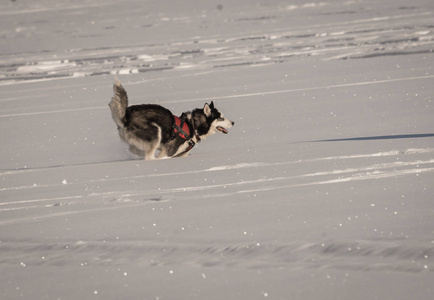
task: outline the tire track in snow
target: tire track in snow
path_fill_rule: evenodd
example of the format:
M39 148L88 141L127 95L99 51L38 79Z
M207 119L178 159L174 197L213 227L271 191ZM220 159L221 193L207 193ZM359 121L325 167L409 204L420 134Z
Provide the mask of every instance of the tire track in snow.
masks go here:
M333 240L326 240L313 243L305 243L301 242L281 244L267 243L238 243L198 244L185 242L171 243L154 240L116 240L64 242L53 242L45 241L41 243L32 239L25 240L2 240L2 251L5 255L0 260L0 265L34 266L47 265L62 267L73 265L91 265L96 266L123 265L130 260L135 265L151 267L162 266L176 266L187 264L208 268L228 266L255 269L282 268L312 268L369 271L396 271L410 273L433 272L434 254L434 247L430 244L415 240L394 239L386 240L351 240L347 241Z
M61 215L68 214L84 213L100 209L122 208L128 205L147 205L158 200L178 197L183 199L204 198L211 198L230 195L263 192L275 190L311 186L337 184L355 181L377 180L401 176L417 175L434 171L434 159L427 160L397 161L389 163L383 163L357 167L308 173L292 176L280 176L207 185L200 185L160 189L151 188L144 191L124 191L120 192L114 191L102 193L94 193L83 195L13 201L0 203L0 213L15 210L61 206L62 201L68 200L72 208L80 198L80 203L85 205L83 209L60 213ZM272 167L323 161L373 158L385 156L411 155L433 153L434 149L409 149L405 151L393 151L317 158L301 161L292 161L273 163L248 163L213 167L208 169L183 172L131 176L112 178L92 179L85 184L97 183L101 185L110 183L160 177L167 178L179 176L201 174L205 172L230 172L234 170L256 168L268 168ZM62 184L56 184L40 186L36 185L29 186L26 188L43 188L56 187ZM90 204L94 205L98 202L111 205L99 208L88 208ZM5 188L1 191L22 190L23 186ZM0 224L13 223L18 220L6 220ZM42 218L57 217L56 212ZM84 184L81 182L67 184L71 186ZM207 194L193 194L199 191L207 191ZM320 181L316 178L325 178ZM39 219L34 216L30 219Z
M420 168L404 170L396 171L383 171L369 172L362 174L357 174L353 176L344 177L340 177L336 179L325 180L305 183L293 184L284 184L280 185L268 186L261 188L257 188L246 190L241 190L236 193L252 193L263 192L271 190L275 190L292 188L319 185L333 184L342 183L353 181L374 180L409 175L418 175L422 173L430 172L434 172L434 167L432 168Z
M264 163L260 162L256 163L243 163L232 165L217 166L206 169L179 172L175 172L146 175L140 175L124 177L117 177L97 179L93 179L87 182L104 182L124 180L157 177L175 176L182 175L196 174L204 172L214 172L239 169L280 166L324 161L357 159L405 155L410 155L432 153L434 152L434 148L423 148L421 149L411 148L404 151L397 150L367 154L361 154L315 158L303 160L286 161L274 163ZM49 170L53 168L60 168L77 167L98 164L112 163L109 161L107 162L90 163L73 165L66 165L43 168L35 168L21 169L16 171L10 170L0 173L0 176L15 175ZM353 171L360 170L369 170L373 168L377 168L400 167L427 163L431 163L432 160L426 161L417 160L412 162L395 162L391 164L376 165L362 169L353 169ZM5 187L0 190L1 191L40 188L46 188L52 186L57 186L61 185L57 183L50 185L39 185L35 184L23 186L11 187ZM336 173L340 171L332 171ZM303 175L307 177L311 175ZM69 183L74 185L74 182Z
M77 214L88 213L99 211L120 209L118 207L100 207L96 208L79 210L72 210L61 212L55 212L46 214L34 215L26 217L22 217L14 219L0 221L0 225L10 225L20 223L36 222L41 220L66 216ZM21 209L42 208L39 206L31 206ZM136 204L135 206L140 206L144 204ZM52 199L57 200L58 199Z
M48 52L12 53L6 55L1 62L0 73L0 85L6 85L45 80L53 80L76 77L157 72L183 69L208 70L243 66L247 67L285 63L296 57L305 57L314 56L326 60L347 59L351 58L366 59L379 56L404 55L431 53L434 37L431 31L432 12L421 11L412 13L370 18L355 18L349 21L335 22L320 25L316 24L290 30L283 28L260 30L251 29L241 33L206 36L187 37L182 40L168 40L153 44L131 45L116 47L110 46L99 48L91 47L80 49L68 49L63 53ZM279 18L288 17L278 9ZM239 23L248 20L232 20ZM363 9L358 8L358 12L363 13ZM219 23L212 26L220 26L223 24ZM60 58L53 61L53 56ZM175 20L173 26L177 25Z
M6 202L2 202L0 203L0 207L2 206L22 204L34 203L38 203L52 201L59 201L66 200L79 199L84 197L82 196L69 196L65 197L47 198L34 199L17 201ZM11 208L6 208L4 209L0 208L0 212L3 211L22 209L22 207L15 207Z

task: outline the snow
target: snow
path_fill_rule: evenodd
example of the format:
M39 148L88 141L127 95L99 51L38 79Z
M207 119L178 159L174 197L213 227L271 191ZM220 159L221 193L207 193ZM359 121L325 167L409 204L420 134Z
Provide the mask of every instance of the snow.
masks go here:
M432 299L434 274L434 124L433 21L434 5L431 0L343 1L193 1L85 0L81 1L19 0L0 3L0 143L0 299ZM128 146L120 141L108 107L115 75L121 80L129 95L131 104L158 103L178 114L214 100L217 107L236 124L227 135L216 134L196 146L188 157L146 162L128 151Z

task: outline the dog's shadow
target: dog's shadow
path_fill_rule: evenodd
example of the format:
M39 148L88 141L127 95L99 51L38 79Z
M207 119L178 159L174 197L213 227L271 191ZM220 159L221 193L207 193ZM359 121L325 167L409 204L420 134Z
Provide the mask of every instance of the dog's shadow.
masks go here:
M425 138L434 137L434 133L428 133L426 134L413 134L391 135L378 136L360 137L347 138L333 139L328 139L320 140L306 141L309 142L333 142L354 141L359 141L380 140L384 140L399 139L420 138Z

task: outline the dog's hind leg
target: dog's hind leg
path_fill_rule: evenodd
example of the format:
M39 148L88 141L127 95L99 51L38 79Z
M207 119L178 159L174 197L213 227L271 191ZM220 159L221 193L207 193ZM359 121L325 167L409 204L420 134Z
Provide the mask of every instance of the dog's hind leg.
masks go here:
M157 150L160 146L162 136L160 127L156 123L152 122L148 122L143 122L134 124L127 129L125 136L125 140L130 146L130 151L135 154L143 156L145 160L151 160L156 159L155 154Z
M155 153L157 149L157 143L151 142L146 145L146 149L144 151L144 159L147 160L152 160L156 159Z
M144 152L145 151L141 150L135 146L134 145L130 145L129 150L132 153L138 156L140 156L144 157Z
M152 139L148 139L144 144L143 142L144 148L144 159L147 160L151 160L156 159L155 155L157 150L160 146L162 136L161 132L161 128L156 124L152 122L152 126L149 127L149 129L153 134L147 136L153 136L153 138Z

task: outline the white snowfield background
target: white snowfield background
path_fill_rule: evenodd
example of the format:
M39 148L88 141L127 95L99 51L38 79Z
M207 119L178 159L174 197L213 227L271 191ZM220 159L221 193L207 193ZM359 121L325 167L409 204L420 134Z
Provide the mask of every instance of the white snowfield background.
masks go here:
M341 0L277 1L256 0L180 1L100 0L3 0L0 5L0 299L235 299L434 299L434 2L430 0ZM163 105L177 115L214 100L215 106L236 123L227 135L216 134L196 146L186 158L146 161L128 152L128 146L120 141L108 107L115 77L119 78L128 92L130 104L154 103Z

